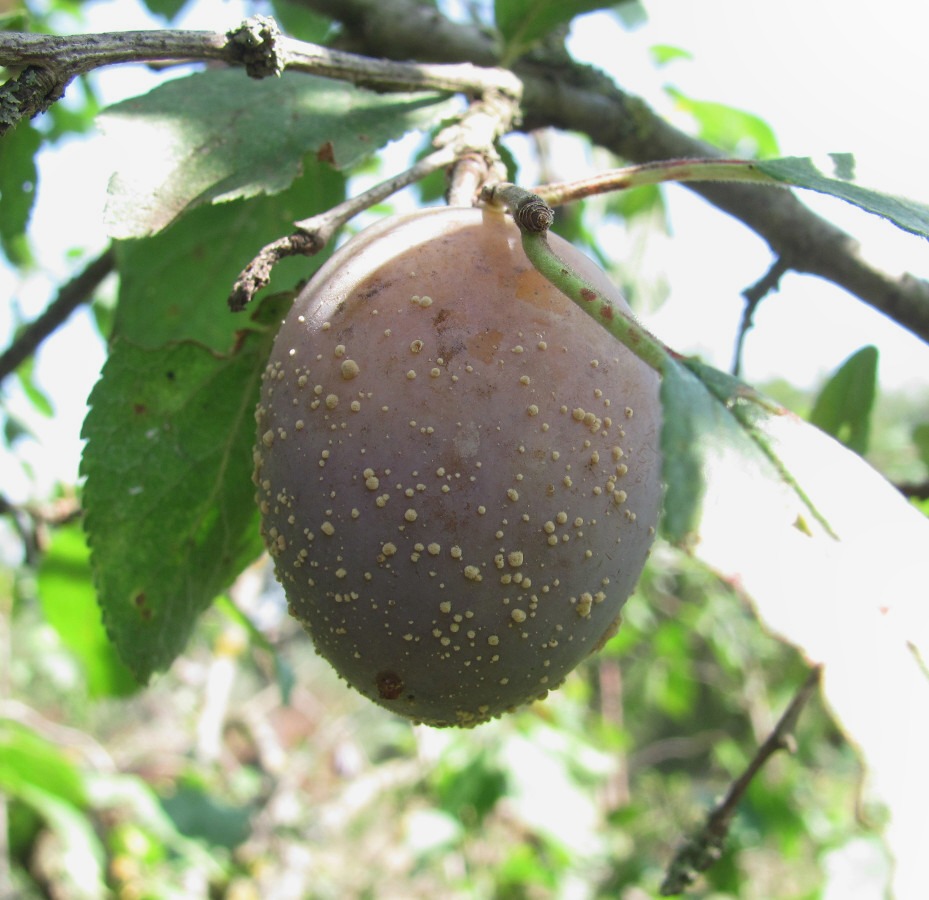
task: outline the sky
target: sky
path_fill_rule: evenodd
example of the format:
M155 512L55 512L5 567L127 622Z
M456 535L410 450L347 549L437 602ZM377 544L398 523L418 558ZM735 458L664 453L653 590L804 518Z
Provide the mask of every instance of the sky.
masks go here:
M608 70L625 90L641 96L686 129L691 123L676 112L664 87L675 84L693 98L726 103L758 114L773 127L783 155L821 155L834 151L855 153L861 182L929 202L929 181L925 176L929 82L925 79L923 38L929 15L910 0L887 0L879 7L826 0L780 0L776 5L740 0L669 0L647 4L649 21L630 32L600 13L582 17L573 24L570 45L575 56ZM671 346L727 368L742 307L741 291L761 278L773 260L762 240L682 187L670 185L665 190L673 230L669 238L653 237L647 248L645 268L671 285L668 299L658 310L641 312L646 325ZM875 342L881 350L881 386L916 391L929 385L929 347L835 287L817 279L790 274L783 279L780 292L763 302L746 345L744 378L758 383L779 375L802 387L814 386L860 346ZM27 318L38 314L73 268L70 256L74 248L103 249L107 240L101 219L111 162L99 136L71 142L42 160L39 193L31 228L42 272L22 283L0 264L0 297L14 297ZM52 398L57 413L52 420L38 420L8 381L11 406L28 420L42 440L18 447L38 477L36 484L18 473L5 481L5 493L17 501L33 490L40 496L54 480L75 481L80 450L79 434L87 397L103 359L103 349L85 310L39 351L36 377ZM929 277L929 244L838 201L804 192L803 200L860 239L868 258L894 271ZM86 4L88 31L161 27L133 2L106 0ZM225 31L244 17L240 0L196 0L175 27ZM139 93L162 79L140 66L104 69L98 77L102 97L109 103ZM559 141L558 177L580 177L598 168L576 141ZM657 43L682 47L692 55L656 70L648 49ZM9 304L0 304L0 341L6 342L13 324ZM625 232L615 228L604 236L622 258ZM0 456L5 473L13 468ZM531 164L523 172L531 184Z

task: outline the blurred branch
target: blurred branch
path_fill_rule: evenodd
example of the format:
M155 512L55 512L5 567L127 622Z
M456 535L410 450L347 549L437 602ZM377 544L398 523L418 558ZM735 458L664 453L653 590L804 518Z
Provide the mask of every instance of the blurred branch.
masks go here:
M112 246L87 265L84 270L63 286L56 297L41 315L22 330L0 357L0 382L33 354L37 347L65 321L77 307L90 300L94 291L115 266L115 255Z
M789 270L789 265L779 256L761 279L743 291L743 296L745 303L735 344L731 372L736 377L740 376L745 337L754 324L754 314L759 304L771 293L778 290L781 277Z
M304 42L283 35L273 19L256 15L228 33L198 31L162 30L58 36L0 31L0 65L20 67L22 71L0 88L0 136L21 119L38 114L62 97L68 84L76 76L107 65L145 62L149 63L207 61L221 61L233 66L243 66L250 77L260 78L280 74L286 69L350 81L356 85L384 91L434 90L480 94L493 90L519 98L522 86L513 74L503 69L486 70L467 63L452 65L433 65L372 59Z
M759 234L788 268L832 281L929 342L929 282L907 274L898 278L871 265L860 253L855 239L808 209L789 191L770 192L752 185L703 183L688 187ZM623 91L607 76L593 68L560 57L551 61L525 58L512 68L523 84L523 131L552 127L585 133L596 143L633 162L722 155L718 149L681 132L662 119L640 99ZM467 60L485 67L500 63L494 37L476 26L454 23L435 10L409 0L299 0L305 6L343 23L346 43L357 52L400 59L417 59L446 62Z
M920 482L909 482L901 483L896 485L897 489L907 498L918 500L925 500L929 499L929 481L924 481Z
M759 748L745 770L730 786L724 798L708 815L701 830L684 844L672 860L660 889L662 897L680 894L695 881L699 874L713 866L721 857L732 820L743 797L755 776L772 756L780 750L793 751L795 742L792 734L802 710L819 685L822 667L817 665L811 671L771 733Z

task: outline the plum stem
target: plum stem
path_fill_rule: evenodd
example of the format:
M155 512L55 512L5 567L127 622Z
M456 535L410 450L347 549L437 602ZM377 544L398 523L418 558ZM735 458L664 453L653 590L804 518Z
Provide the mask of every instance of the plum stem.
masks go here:
M512 184L502 183L485 189L482 196L485 201L508 207L520 229L524 251L532 264L543 276L596 321L640 359L660 374L665 372L669 358L680 359L679 355L640 325L632 316L620 308L589 283L553 250L547 239L547 233L554 217L553 211L538 195Z

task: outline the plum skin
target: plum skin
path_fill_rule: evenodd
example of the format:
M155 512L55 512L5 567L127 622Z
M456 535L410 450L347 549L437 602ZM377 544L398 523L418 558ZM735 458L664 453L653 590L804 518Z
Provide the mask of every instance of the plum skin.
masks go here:
M321 655L361 694L402 716L434 726L473 726L543 696L616 631L622 606L638 580L655 533L661 499L658 376L539 274L524 256L517 226L493 209L436 208L382 220L342 246L303 289L283 323L261 380L254 476L264 535L292 614L303 624ZM553 235L555 250L613 302L629 309L605 275L586 256Z

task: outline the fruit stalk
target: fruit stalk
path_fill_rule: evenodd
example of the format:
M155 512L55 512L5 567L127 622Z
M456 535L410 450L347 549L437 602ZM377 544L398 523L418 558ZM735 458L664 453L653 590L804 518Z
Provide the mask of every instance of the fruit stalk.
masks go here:
M532 264L543 276L596 321L640 359L661 375L665 372L669 359L681 357L658 339L591 285L552 249L547 239L547 232L554 218L554 212L539 196L513 184L505 183L486 189L483 194L485 201L508 207L520 229L524 251Z

